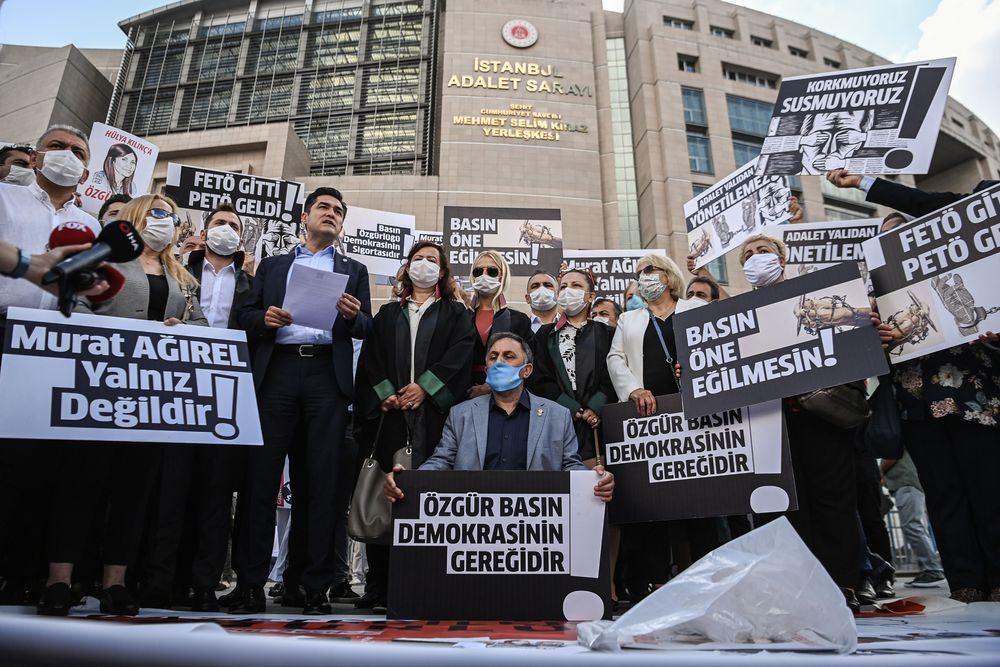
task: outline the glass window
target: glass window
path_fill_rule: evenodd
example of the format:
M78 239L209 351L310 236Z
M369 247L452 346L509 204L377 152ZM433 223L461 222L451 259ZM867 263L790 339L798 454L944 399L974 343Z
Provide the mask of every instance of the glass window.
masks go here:
M330 23L339 23L345 21L360 19L362 14L362 8L360 7L343 8L318 12L311 14L311 23L314 25Z
M395 60L420 56L422 25L420 21L400 22L369 26L367 46L367 57L371 60Z
M641 248L641 237L639 225L638 199L635 175L627 75L625 64L624 38L609 38L607 42L607 54L609 65L610 96L612 115L612 129L616 186L617 210L620 246L626 248Z
M682 87L682 94L685 123L702 126L707 126L707 117L705 105L704 94L702 90L692 88Z
M238 121L263 122L271 119L287 117L290 109L292 82L292 77L274 78L267 77L252 81L246 81L242 85L236 117Z
M722 63L723 75L730 80L736 81L763 88L776 89L777 87L778 76L773 74L746 69L726 63Z
M727 94L727 103L731 127L733 131L762 137L767 135L773 108L773 104L735 96Z
M829 203L825 203L824 208L826 219L831 221L859 219L872 217L874 214L874 209L859 208L855 209L850 207L837 205Z
M130 128L123 125L123 129L139 135L160 133L168 131L172 114L174 95L172 91L167 93L146 92L139 96L133 97L126 106L126 125Z
M358 63L358 58L360 31L360 26L351 27L311 34L305 56L305 67L328 67Z
M694 73L698 71L698 58L694 56L690 56L681 54L678 54L678 68L680 71Z
M717 26L710 26L710 34L714 36L729 39L734 39L736 33L732 30L728 29Z
M728 285L728 268L726 262L726 256L724 255L706 264L705 268L709 271L719 284Z
M753 35L751 37L751 43L754 45L766 48L773 48L773 40L762 37Z
M180 76L180 71L184 54L184 48L172 47L168 49L155 49L151 52L143 53L140 57L139 64L137 68L136 82L143 87L163 86L178 83Z
M204 25L199 28L198 35L200 38L242 34L247 26L245 21L207 26Z
M418 65L380 70L366 70L362 84L361 97L361 106L380 106L416 103L418 99L419 74L420 70Z
M186 91L183 100L180 113L180 125L201 126L218 126L225 125L228 120L232 91L231 85L214 87L209 84L196 90L193 88Z
M692 183L692 189L693 197L697 196L704 192L712 186Z
M387 111L360 115L358 125L358 142L357 151L358 155L378 156L405 153L415 153L416 129L417 112L393 112Z
M806 59L809 57L809 51L793 46L789 46L788 50L791 55L801 58Z
M692 21L666 16L663 16L663 26L685 30L693 30L694 22Z
M294 123L294 128L308 150L312 158L313 165L324 165L343 162L347 159L351 133L351 115L342 115L310 120L299 120Z
M240 52L240 41L234 41L226 42L218 41L195 45L193 51L189 79L219 79L230 78L235 75Z
M835 60L828 58L824 57L823 61L826 66L836 69L838 69L841 67L841 63Z
M255 30L273 30L297 27L303 25L303 15L295 15L272 17L257 20L255 26Z
M714 174L710 143L710 139L706 136L688 131L687 137L690 171L694 173Z
M736 166L740 167L754 159L759 155L761 148L761 144L737 139L733 139L733 147Z
M251 39L245 73L249 75L253 74L291 71L296 68L298 54L298 31L286 35L264 36L257 36Z
M300 112L312 112L324 110L350 110L353 102L354 88L356 76L353 72L330 72L309 76L303 76L300 93Z
M416 1L410 1L391 4L376 5L372 7L372 16L387 16L409 14L423 12L423 7L422 2Z

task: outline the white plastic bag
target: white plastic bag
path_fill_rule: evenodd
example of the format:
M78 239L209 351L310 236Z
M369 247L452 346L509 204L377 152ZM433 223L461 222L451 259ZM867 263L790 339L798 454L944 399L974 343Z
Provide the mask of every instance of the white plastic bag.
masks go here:
M729 644L794 643L803 648L834 650L840 653L852 653L857 646L857 631L852 613L846 605L842 592L783 516L720 547L711 552L613 622L599 621L578 625L578 641L591 649L617 651L624 646L676 648L680 642L688 648L699 648L691 641L701 638L708 642Z

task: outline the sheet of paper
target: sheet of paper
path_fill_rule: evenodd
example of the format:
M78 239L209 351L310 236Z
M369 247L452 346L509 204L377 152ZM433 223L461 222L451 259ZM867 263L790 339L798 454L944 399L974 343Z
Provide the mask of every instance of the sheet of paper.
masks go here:
M291 275L288 282L282 309L288 311L292 316L294 324L307 327L330 331L338 315L336 304L345 291L348 278L347 274L325 271L301 265L293 265Z

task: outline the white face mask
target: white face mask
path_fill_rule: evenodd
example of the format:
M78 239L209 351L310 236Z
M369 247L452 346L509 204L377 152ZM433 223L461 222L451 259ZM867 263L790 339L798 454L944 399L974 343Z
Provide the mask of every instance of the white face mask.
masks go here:
M610 326L610 321L608 317L602 316L594 316L592 319L593 321L602 323L606 325Z
M168 218L162 218L147 217L145 227L141 233L141 236L146 245L156 252L160 252L170 244L174 237L175 229L172 220Z
M539 287L529 295L531 307L537 310L545 312L553 309L557 304L554 291L545 287Z
M73 186L78 184L85 171L85 165L69 150L54 150L50 151L40 152L43 156L41 172L48 180L57 185L65 187Z
M743 265L743 270L748 281L755 287L763 287L776 283L783 273L783 268L777 255L772 253L758 253L750 256Z
M667 284L660 280L659 272L655 272L648 274L643 274L638 282L638 290L640 295L647 302L653 302L659 299L667 288Z
M586 306L586 293L583 289L567 287L562 289L558 296L558 304L568 316L574 316L580 313Z
M484 273L474 279L473 284L473 288L478 294L487 295L494 294L499 290L501 283L499 277L493 277L484 272Z
M409 277L414 286L422 289L426 289L434 286L439 281L441 269L438 264L426 259L419 259L409 264L408 271Z
M206 244L211 251L218 255L226 257L233 255L236 251L240 242L240 235L231 227L227 225L221 225L208 229L206 237Z
M1 182L14 185L25 186L29 185L35 181L35 174L33 169L23 167L16 165L12 165L8 174Z

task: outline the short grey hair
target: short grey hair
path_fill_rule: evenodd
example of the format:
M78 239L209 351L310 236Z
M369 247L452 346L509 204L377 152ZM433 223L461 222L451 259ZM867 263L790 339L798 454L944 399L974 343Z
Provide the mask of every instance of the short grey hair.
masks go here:
M73 135L83 140L87 147L89 153L89 137L81 130L73 126L62 124L55 124L48 127L43 133L36 144L36 148L42 146L47 136L56 131L62 131Z
M509 339L513 340L520 345L525 358L526 363L533 363L533 354L531 348L521 336L511 332L498 332L490 336L486 349L488 353L498 341L505 339Z

